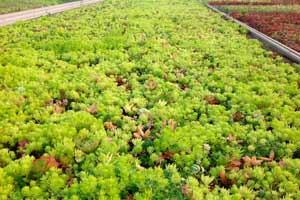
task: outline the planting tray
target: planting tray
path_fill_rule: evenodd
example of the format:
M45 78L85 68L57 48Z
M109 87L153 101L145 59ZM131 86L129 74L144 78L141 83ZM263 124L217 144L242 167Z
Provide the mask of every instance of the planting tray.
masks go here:
M206 6L210 9L224 16L226 19L231 20L237 23L241 26L245 28L250 32L253 37L259 40L265 44L266 46L270 48L274 51L285 57L294 62L299 63L300 63L300 53L292 49L276 40L251 27L244 23L236 19L221 11L217 8L213 6L206 3Z

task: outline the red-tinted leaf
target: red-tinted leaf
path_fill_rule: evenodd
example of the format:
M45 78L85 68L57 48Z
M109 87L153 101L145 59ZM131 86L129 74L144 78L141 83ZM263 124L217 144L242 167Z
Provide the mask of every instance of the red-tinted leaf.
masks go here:
M126 82L126 80L121 77L117 77L116 80L118 86L124 85Z
M26 145L30 142L27 140L21 140L23 141L19 141L18 144L18 148L21 150L25 149Z
M144 133L143 129L143 125L138 125L137 130L137 131L133 134L135 138L141 138L145 139L150 137L150 129L147 129Z
M235 141L235 137L231 134L230 133L226 139L230 142L231 142Z
M240 112L238 111L234 113L233 116L233 121L236 122L240 121L244 119L244 115Z
M126 200L133 200L134 199L134 195L132 194L130 194L126 196Z
M67 179L67 185L70 186L74 183L74 178L75 177L71 176Z
M188 84L181 84L180 87L183 91L184 90L188 89Z
M226 137L227 141L231 142L235 142L239 144L244 142L241 140L236 140L236 138L231 134L230 134Z
M172 159L175 153L170 152L167 152L163 153L162 157L164 160L167 159Z
M56 161L54 156L43 156L39 158L34 160L32 168L34 172L39 173L43 173L47 171L52 167L57 168L60 166L60 163Z
M225 171L221 171L219 175L220 177L221 183L225 186L230 186L231 185L231 181L228 179L227 178L225 174Z
M104 128L109 131L113 131L117 129L117 125L116 127L112 122L105 122L104 124Z
M227 168L231 170L234 170L232 169L237 170L238 170L242 168L243 164L240 160L233 160L228 164Z
M263 160L257 160L255 156L254 155L251 159L249 156L244 156L246 157L242 157L242 161L243 160L245 164L249 164L253 166L257 166L261 165L262 161Z
M111 143L112 143L113 139L110 137L108 137L108 142Z
M286 165L287 164L283 161L279 161L278 164L280 167L285 167Z
M275 152L272 150L270 153L269 157L260 157L261 160L268 161L270 162L274 160L275 156Z
M208 104L215 105L216 105L220 104L219 100L213 96L205 96L205 98L204 98Z
M185 186L182 186L181 190L184 195L189 196L191 195L191 190L189 186L187 185L183 185Z
M58 113L63 113L65 111L65 107L67 106L69 102L68 99L61 99L63 100L59 100L54 103L54 107L53 112Z
M25 97L21 96L16 104L17 106L21 106L24 102L26 102L27 99Z
M156 83L152 80L150 80L148 84L148 87L152 90L156 89Z
M101 78L100 77L96 77L95 79L96 83L100 83L101 82Z

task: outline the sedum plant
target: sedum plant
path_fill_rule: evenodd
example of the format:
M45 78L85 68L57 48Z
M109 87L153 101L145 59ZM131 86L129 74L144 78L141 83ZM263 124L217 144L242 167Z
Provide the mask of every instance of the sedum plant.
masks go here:
M0 29L0 199L183 199L295 199L299 198L300 174L299 162L300 154L300 78L291 64L285 63L283 59L262 48L261 44L247 37L245 30L213 13L197 1L177 0L142 1L134 0L109 0L97 5L66 12L60 15L44 17L31 22L23 22Z

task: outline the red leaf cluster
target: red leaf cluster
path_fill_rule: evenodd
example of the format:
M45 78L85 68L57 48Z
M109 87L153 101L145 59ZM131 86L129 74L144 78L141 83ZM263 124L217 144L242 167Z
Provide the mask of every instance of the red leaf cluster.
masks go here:
M262 164L263 160L260 160L258 159L254 156L250 158L249 156L244 156L246 157L242 157L242 162L243 160L244 165L248 165L246 164L253 166L258 166Z
M175 120L171 119L167 120L169 121L164 121L162 127L163 128L167 128L165 127L170 126L173 131L175 131L177 126L177 122Z
M18 100L16 104L18 106L20 106L28 100L24 97L22 95Z
M163 160L170 159L172 159L175 153L171 152L164 152L162 156Z
M150 137L150 131L149 127L144 133L143 129L143 125L140 125L137 127L137 131L133 134L135 138L139 138L146 139Z
M60 163L56 161L55 157L53 156L43 156L39 158L34 160L33 162L33 166L32 166L34 171L38 173L43 173L47 171L52 167L57 168L60 166Z
M204 99L204 101L205 99L207 103L211 105L216 105L220 104L219 100L215 97L213 96L207 95L209 96L205 96Z
M226 170L230 171L233 170L239 170L243 168L245 167L243 166L252 166L252 167L256 166L260 166L263 162L268 162L266 163L270 164L274 161L275 157L275 154L273 150L270 153L269 157L259 157L259 159L258 159L254 156L251 157L251 158L248 156L241 157L243 158L239 160L234 159L229 162L226 167ZM226 177L226 171L222 170L219 175L220 177L221 184L227 187L232 186L230 185L234 184L234 180L231 180ZM285 162L281 161L280 160L277 164L281 167L283 167L287 164ZM249 175L247 173L243 175L245 179L246 180L250 179L249 178Z
M117 129L117 125L116 127L112 122L105 122L104 124L104 128L109 131L113 131Z
M26 146L29 142L28 140L22 140L18 142L18 149L23 150L24 150Z
M230 180L226 177L225 171L221 171L219 175L220 177L221 182L224 186L228 187L228 186L232 185L232 181Z
M293 13L281 12L283 13L275 12L257 12L241 13L235 12L230 14L231 16L245 23L254 28L286 45L297 51L300 51L300 13Z
M47 106L52 105L54 106L53 111L55 113L63 113L65 111L65 107L68 106L69 103L68 99L62 98L64 99L58 100L53 100L53 99L48 102L47 101Z
M240 112L238 111L234 113L233 116L233 120L234 122L238 122L244 119L244 115Z
M184 195L190 197L192 192L190 187L187 185L185 185L181 187L181 190Z
M266 162L270 164L274 161L275 157L275 152L272 150L270 153L269 157L259 157L257 160L256 156L251 156L253 157L245 156L241 158L243 159L238 160L234 159L232 160L228 163L226 168L229 170L239 170L241 169L245 166L259 166L264 162ZM285 166L285 164L283 161L279 161L278 164L281 167Z
M244 142L241 140L236 140L236 138L231 134L230 133L226 139L226 140L230 142L235 142L239 144Z
M273 0L269 1L262 2L256 1L219 1L211 2L208 4L217 6L234 5L244 5L259 6L263 6L280 5L298 5L300 4L300 0Z
M117 77L116 80L118 86L124 85L126 82L126 80L125 79L121 77Z

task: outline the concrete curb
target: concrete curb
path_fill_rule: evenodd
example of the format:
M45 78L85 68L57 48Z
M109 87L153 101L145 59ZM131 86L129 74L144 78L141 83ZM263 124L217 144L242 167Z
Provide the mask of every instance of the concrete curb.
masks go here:
M45 7L29 10L12 13L0 15L0 27L15 23L15 22L20 21L24 21L34 19L39 17L48 15L58 13L69 10L74 9L85 6L101 2L104 0L80 0L82 1L77 1L68 3L51 6Z

